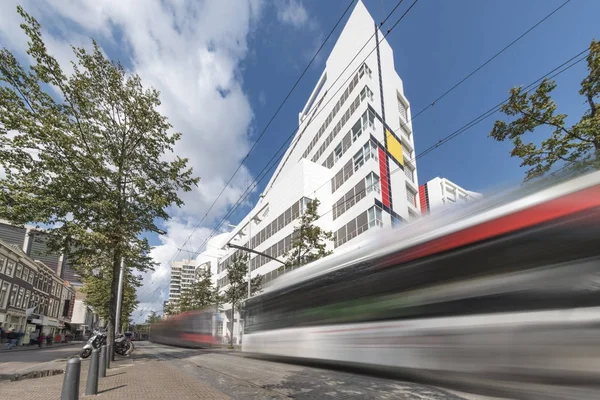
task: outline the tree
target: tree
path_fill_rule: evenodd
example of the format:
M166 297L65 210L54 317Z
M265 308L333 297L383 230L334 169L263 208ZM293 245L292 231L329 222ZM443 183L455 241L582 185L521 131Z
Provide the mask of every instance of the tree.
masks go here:
M179 300L178 303L179 312L184 312L201 309L214 305L217 301L216 295L217 295L216 291L212 284L211 277L211 270L208 268L203 271L199 280L192 284L191 288L183 291Z
M159 322L161 319L159 315L158 315L156 311L151 311L151 312L146 319L146 324L153 324Z
M176 314L176 312L178 308L178 304L174 304L173 302L169 301L167 301L164 306L163 311L164 315L167 316Z
M592 40L587 58L588 74L583 80L579 92L584 98L589 108L577 123L569 127L566 123L567 115L556 113L557 106L549 94L556 88L556 83L545 79L535 91L529 94L520 87L511 88L509 101L502 106L501 111L508 116L517 118L511 122L496 121L490 136L498 141L511 140L514 146L510 154L522 159L521 166L530 167L527 171L525 180L541 177L549 172L554 164L561 161L569 166L575 163L582 163L597 169L600 164L600 113L598 99L600 92L600 42ZM523 137L528 132L532 132L541 125L552 129L550 137L542 141L539 146L531 142L526 142Z
M109 267L95 275L91 274L83 278L84 285L82 291L86 296L85 303L94 308L95 312L103 319L108 320L110 316L110 294L112 278L112 271ZM120 319L125 326L130 316L139 303L136 297L136 289L141 286L141 277L134 275L131 270L126 269L124 277L123 292L123 299Z
M291 249L283 256L286 261L286 265L279 268L281 269L293 269L317 260L331 254L332 250L327 250L327 243L332 240L333 234L314 224L319 218L318 212L319 200L315 198L307 203L306 209L300 217L300 225L294 228L292 236L293 239Z
M223 300L231 304L231 325L230 346L233 346L233 330L234 312L236 307L241 311L240 303L248 297L248 281L247 277L248 273L248 254L237 254L232 257L232 262L227 271L227 277L229 284L223 296ZM251 295L261 290L262 282L262 276L257 276L251 279L250 286Z
M66 76L57 61L48 51L42 37L40 24L19 6L17 10L25 21L21 26L29 38L27 53L33 62L29 69L24 68L13 54L6 49L0 50L0 165L4 166L5 176L0 179L0 217L17 224L34 224L48 227L48 244L52 251L64 251L82 275L94 267L97 256L109 257L111 272L109 322L109 343L113 343L119 269L122 257L128 266L134 264L144 270L155 266L148 257L144 264L132 259L150 252L149 242L140 236L147 231L158 232L157 222L170 218L166 209L184 204L178 193L189 191L199 182L193 175L187 159L172 156L173 147L182 135L172 132L167 119L156 109L160 105L159 92L154 89L144 89L139 75L127 73L121 65L107 59L97 43L92 40L93 51L73 47L75 58L72 75Z

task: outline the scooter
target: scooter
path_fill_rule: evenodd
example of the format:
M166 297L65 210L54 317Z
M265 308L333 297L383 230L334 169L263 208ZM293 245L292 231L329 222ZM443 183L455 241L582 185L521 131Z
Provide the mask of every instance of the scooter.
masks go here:
M120 355L125 356L129 355L134 350L134 346L127 336L123 335L119 335L115 340L115 352Z
M90 337L87 342L84 346L79 356L84 359L89 357L91 354L93 349L99 349L102 345L106 344L107 335L103 332L98 330L94 330L92 335Z

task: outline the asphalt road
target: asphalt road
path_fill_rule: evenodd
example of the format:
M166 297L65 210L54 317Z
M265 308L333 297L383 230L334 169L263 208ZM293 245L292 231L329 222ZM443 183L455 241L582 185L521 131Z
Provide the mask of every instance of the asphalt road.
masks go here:
M434 400L490 400L490 397L457 392L426 385L353 373L249 358L238 352L229 352L225 350L193 350L177 348L139 341L136 345L137 357L157 358L210 385L234 399L365 399L411 399Z
M79 353L83 345L82 343L77 343L70 345L22 351L15 350L13 351L4 351L0 352L0 374L7 375L19 372L33 368L41 364L50 362L55 360L66 359Z

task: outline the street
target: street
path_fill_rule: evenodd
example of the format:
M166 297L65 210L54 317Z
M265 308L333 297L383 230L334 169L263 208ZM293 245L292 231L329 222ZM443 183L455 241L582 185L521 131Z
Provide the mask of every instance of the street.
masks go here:
M160 368L161 363L166 363L180 374L193 378L193 380L222 393L232 399L308 399L335 398L378 399L487 400L492 398L483 396L456 392L431 386L353 373L316 368L250 358L240 352L221 349L200 350L177 348L146 342L135 342L136 348L133 359L134 365L142 365L146 362L155 362L158 368L163 370L168 368ZM25 371L50 369L64 367L66 358L78 354L81 344L59 348L49 348L38 350L0 353L0 370L3 375ZM63 380L60 376L46 378L36 378L36 383L49 382L41 386L47 387L51 384L60 385ZM35 390L24 380L21 385L29 386L31 391ZM61 360L53 364L51 360ZM87 362L82 369L87 370Z
M28 370L42 364L49 363L55 360L64 360L79 353L83 344L81 343L75 343L70 345L44 348L22 351L4 351L0 352L0 375L8 375Z
M438 399L451 400L470 399L475 400L492 399L489 397L455 392L426 385L351 373L256 359L250 358L239 352L229 352L225 350L194 350L171 347L145 342L138 342L135 351L145 356L158 358L235 399L283 399L287 398L306 399L336 398L377 399Z

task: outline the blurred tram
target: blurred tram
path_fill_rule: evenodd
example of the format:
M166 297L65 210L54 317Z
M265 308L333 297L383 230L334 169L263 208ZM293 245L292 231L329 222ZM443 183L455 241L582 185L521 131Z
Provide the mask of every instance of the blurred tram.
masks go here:
M597 396L573 391L566 396L557 391L540 389L546 385L561 384L579 387L600 384L600 176L599 172L548 185L528 187L442 214L424 217L401 228L386 231L358 248L333 255L283 275L261 294L249 299L245 306L245 333L241 351L256 355L271 356L379 370L441 383L486 388L520 398L593 398Z
M182 347L195 348L207 348L218 344L217 338L214 334L218 316L214 311L204 310L196 310L173 316L152 325L149 336L149 341L156 343Z

